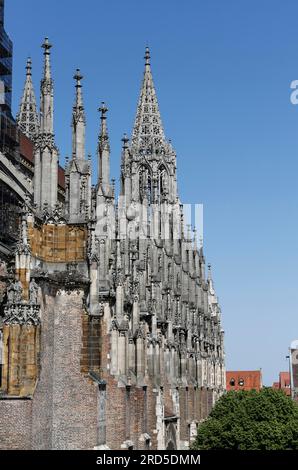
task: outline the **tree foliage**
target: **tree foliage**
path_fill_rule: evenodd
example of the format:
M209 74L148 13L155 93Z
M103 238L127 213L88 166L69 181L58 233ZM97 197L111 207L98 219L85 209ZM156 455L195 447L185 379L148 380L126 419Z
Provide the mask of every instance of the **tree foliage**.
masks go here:
M237 450L275 450L298 449L298 405L294 402L281 391L268 388L263 388L260 392L254 391L231 391L221 397L215 406L207 420L200 425L193 448L203 450L211 449L216 450L228 449Z

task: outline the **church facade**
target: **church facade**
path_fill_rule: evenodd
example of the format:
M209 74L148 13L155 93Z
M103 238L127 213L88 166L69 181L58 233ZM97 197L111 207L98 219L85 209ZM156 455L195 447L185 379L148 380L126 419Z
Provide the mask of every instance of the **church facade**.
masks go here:
M91 185L92 164L85 152L85 115L80 70L75 73L75 102L72 115L72 157L65 166L65 186L59 186L59 152L54 135L53 99L54 95L51 67L51 45L46 37L43 45L44 67L41 85L40 116L37 109L31 77L31 61L27 63L26 82L17 122L18 129L33 143L33 180L26 175L23 193L18 195L17 240L0 250L0 316L1 376L0 399L0 449L187 449L195 436L198 424L207 417L215 402L225 389L224 335L221 324L221 314L210 270L205 273L205 259L202 246L198 246L195 230L185 226L184 215L177 188L176 153L165 137L151 71L149 48L145 54L145 69L131 140L124 134L120 173L120 195L116 198L114 181L110 179L110 147L107 121L108 109L103 102L100 108L100 129L97 154L97 184ZM13 161L1 153L1 162L13 165Z

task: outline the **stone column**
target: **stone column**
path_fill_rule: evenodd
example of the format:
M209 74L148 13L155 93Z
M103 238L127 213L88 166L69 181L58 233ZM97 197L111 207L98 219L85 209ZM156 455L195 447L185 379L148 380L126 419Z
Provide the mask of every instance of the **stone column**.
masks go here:
M119 374L125 376L126 374L126 357L127 351L126 344L127 340L125 331L120 331L119 337L118 342L119 340L118 358L119 370Z
M111 334L111 374L114 375L118 375L118 341L119 333L117 329L113 327Z
M139 379L143 378L144 374L143 362L144 362L143 358L144 354L143 350L144 348L144 341L142 337L137 337L136 342L137 354L136 371L138 380Z

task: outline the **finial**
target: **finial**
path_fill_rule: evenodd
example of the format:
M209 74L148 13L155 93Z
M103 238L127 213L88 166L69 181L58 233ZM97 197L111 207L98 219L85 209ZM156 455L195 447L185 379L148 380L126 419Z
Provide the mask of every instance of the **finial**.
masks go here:
M190 242L191 240L191 224L187 224L187 238Z
M195 226L193 228L193 241L194 247L196 250L197 246L197 230Z
M211 265L209 262L208 267L208 278L210 281L212 276L211 275Z
M76 79L77 84L76 82L76 87L81 87L81 83L80 82L83 78L83 77L80 72L80 69L76 69L76 72L73 78L74 78L75 81Z
M204 248L203 247L203 238L201 235L199 240L200 244L200 249Z
M52 46L49 42L49 40L47 36L44 41L44 42L41 47L44 48L44 53L45 55L49 55L50 54L50 50Z
M106 106L105 102L103 102L102 101L101 106L98 110L100 113L101 111L101 119L106 119L106 115L105 114L107 113L108 109Z
M128 138L126 133L125 132L122 139L121 139L123 143L123 149L126 149L128 146L129 138Z
M111 179L112 189L112 193L114 197L115 195L115 178L113 178Z
M150 51L148 45L145 50L145 55L144 57L145 61L145 65L150 65Z
M26 75L28 76L30 75L31 77L32 65L32 61L30 57L28 57L26 65Z

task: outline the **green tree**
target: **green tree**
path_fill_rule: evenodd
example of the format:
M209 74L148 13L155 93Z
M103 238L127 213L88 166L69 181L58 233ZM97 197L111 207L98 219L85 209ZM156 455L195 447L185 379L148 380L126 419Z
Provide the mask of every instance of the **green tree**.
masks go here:
M210 414L209 418L200 425L196 439L193 445L193 449L205 450L209 449L218 450L226 449L241 450L275 450L298 449L298 405L294 402L281 391L268 388L263 388L260 392L254 391L231 391L221 397Z

